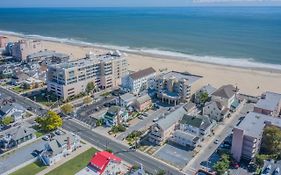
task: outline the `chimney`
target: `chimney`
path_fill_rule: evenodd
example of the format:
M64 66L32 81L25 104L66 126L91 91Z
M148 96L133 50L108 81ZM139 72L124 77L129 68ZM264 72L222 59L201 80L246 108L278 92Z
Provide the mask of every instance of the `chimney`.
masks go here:
M71 145L70 144L70 139L71 138L67 137L67 150L70 150Z

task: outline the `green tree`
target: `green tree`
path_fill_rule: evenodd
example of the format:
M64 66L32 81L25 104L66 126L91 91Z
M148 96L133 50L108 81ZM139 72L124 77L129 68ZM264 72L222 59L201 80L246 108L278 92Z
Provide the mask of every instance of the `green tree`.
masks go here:
M11 116L7 116L3 118L1 122L2 124L7 125L8 125L13 122L13 118Z
M66 104L61 107L61 111L65 114L69 114L73 112L73 105L68 103Z
M279 153L280 155L281 151L281 129L278 127L271 125L267 126L266 126L263 133L261 148L261 153L271 155Z
M91 93L95 88L95 86L93 82L89 82L87 85L86 90L87 93Z
M159 170L157 173L157 175L165 175L166 174L165 170Z
M258 167L263 167L264 165L264 160L266 160L270 157L268 155L262 154L257 154L255 157L255 161L256 165L260 166Z
M229 168L230 164L230 159L229 155L225 154L223 154L220 159L213 167L216 172L220 175L224 174Z
M91 97L85 97L83 100L84 105L85 104L89 104L93 101Z
M208 93L204 92L200 94L199 97L200 103L204 104L208 101L209 97Z
M51 131L55 130L60 127L62 126L63 122L60 116L56 113L52 111L48 111L47 115L43 117L40 117L36 118L36 122L40 125L41 129L48 132Z

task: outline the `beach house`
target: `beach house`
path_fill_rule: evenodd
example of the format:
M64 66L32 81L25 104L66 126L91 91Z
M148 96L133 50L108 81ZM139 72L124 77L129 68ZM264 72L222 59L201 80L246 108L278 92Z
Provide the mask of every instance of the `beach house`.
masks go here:
M106 125L109 126L115 126L127 121L129 116L127 111L123 108L119 106L111 106L106 113L105 113L103 118Z
M57 135L55 136L48 141L48 143L46 143L42 153L39 155L39 159L41 160L43 164L49 166L54 164L60 160L64 157L70 154L78 148L80 147L80 138L79 136L72 133L65 133L67 134Z
M257 103L255 104L254 108L254 112L263 114L268 115L270 115L274 117L281 117L281 94L276 93L272 92L265 92L265 93L261 95L261 97Z
M0 106L0 119L2 119L9 116L12 117L14 122L17 122L23 119L23 118L26 113L26 109L24 107L17 103L6 103L8 104L4 104Z
M202 87L198 90L195 92L194 97L194 103L199 105L203 105L200 103L202 103L201 98L202 94L206 93L210 99L212 94L212 93L216 91L217 89L209 84L207 85L206 85Z
M159 145L163 144L167 139L171 137L175 130L175 127L181 119L185 114L191 114L195 112L197 110L194 110L195 106L194 104L186 104L188 105L183 105L168 114L164 116L158 121L153 125L151 126L149 135L148 140L152 143Z
M203 108L203 115L206 115L210 117L210 119L214 120L218 122L223 120L228 115L230 111L227 107L222 105L219 101L209 101L211 102L207 102Z
M13 127L0 133L0 147L3 149L7 149L12 148L21 144L28 141L36 139L35 130L31 128L20 126L16 127Z

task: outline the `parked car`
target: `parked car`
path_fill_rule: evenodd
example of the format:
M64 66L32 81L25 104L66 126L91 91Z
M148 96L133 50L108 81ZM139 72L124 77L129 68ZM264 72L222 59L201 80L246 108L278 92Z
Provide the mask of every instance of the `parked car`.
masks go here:
M137 117L140 119L143 120L145 118L141 115Z
M159 119L160 118L157 118L153 119L153 122L157 122Z
M43 136L42 139L46 141L47 141L51 138L47 135L45 136Z
M262 174L265 175L269 174L271 170L271 165L269 164L264 170Z
M219 140L217 139L213 142L216 144L220 143L219 142Z

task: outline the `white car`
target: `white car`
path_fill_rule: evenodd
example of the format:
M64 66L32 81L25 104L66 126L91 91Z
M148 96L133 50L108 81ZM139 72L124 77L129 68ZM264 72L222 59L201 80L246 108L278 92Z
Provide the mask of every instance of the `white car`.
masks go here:
M219 142L219 140L217 139L213 142L216 144L220 143Z

